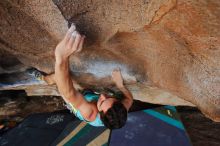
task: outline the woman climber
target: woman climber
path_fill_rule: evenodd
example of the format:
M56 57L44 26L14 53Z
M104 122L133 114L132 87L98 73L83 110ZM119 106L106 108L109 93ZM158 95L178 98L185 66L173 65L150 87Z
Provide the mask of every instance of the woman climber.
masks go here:
M43 76L43 78L48 84L52 84L56 83L59 91L64 100L67 104L68 109L69 109L81 120L85 121L90 124L94 126L105 126L110 129L121 128L126 123L127 117L127 113L133 102L133 97L129 90L125 87L123 83L123 79L121 73L119 69L115 69L112 73L112 79L116 86L124 95L122 99L118 99L114 96L110 96L107 94L98 94L92 90L81 89L81 93L76 87L77 84L75 80L71 78L70 74L69 63L69 59L70 55L73 55L80 52L82 50L85 37L79 34L76 30L75 26L71 25L65 36L60 43L56 46L55 53L55 74Z

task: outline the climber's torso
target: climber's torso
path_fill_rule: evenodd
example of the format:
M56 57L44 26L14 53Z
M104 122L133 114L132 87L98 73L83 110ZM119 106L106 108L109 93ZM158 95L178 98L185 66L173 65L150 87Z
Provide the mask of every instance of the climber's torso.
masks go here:
M83 92L84 100L85 98L87 102L88 100L88 103L90 107L91 108L82 108L84 109L80 111L80 110L75 108L73 104L69 103L67 103L67 108L72 111L75 115L75 116L79 118L80 120L85 121L89 124L95 126L104 126L100 118L100 117L96 104L97 106L97 102L99 98L99 94L97 94L91 91L85 91ZM84 113L89 113L89 115L85 118L83 117Z

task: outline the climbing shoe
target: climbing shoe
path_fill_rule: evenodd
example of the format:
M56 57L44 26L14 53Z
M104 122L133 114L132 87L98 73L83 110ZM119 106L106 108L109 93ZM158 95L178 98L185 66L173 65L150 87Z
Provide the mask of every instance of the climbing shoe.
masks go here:
M43 82L43 79L44 81L43 76L46 74L34 68L30 68L25 71L31 76L38 80L42 80Z

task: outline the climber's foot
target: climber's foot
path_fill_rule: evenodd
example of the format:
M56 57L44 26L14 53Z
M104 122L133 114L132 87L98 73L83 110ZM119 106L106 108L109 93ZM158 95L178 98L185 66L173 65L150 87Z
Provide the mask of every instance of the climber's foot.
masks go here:
M31 68L26 70L29 75L37 79L38 80L44 81L44 73L34 68Z

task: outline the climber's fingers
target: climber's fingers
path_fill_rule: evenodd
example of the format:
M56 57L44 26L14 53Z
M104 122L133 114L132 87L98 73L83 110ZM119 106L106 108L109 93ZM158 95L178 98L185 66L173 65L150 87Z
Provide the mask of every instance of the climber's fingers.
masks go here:
M80 52L82 50L85 37L84 34L81 38L80 42L78 46L78 48L76 52Z
M70 28L68 30L63 40L65 43L69 42L70 38L71 40L72 35L76 28L74 24L72 24Z
M65 46L72 50L72 48L76 38L76 36L78 33L79 32L75 31L71 34L71 36L69 40L66 45L68 46Z
M82 38L82 36L78 33L77 32L75 40L72 46L72 51L73 53L77 51L81 40Z

